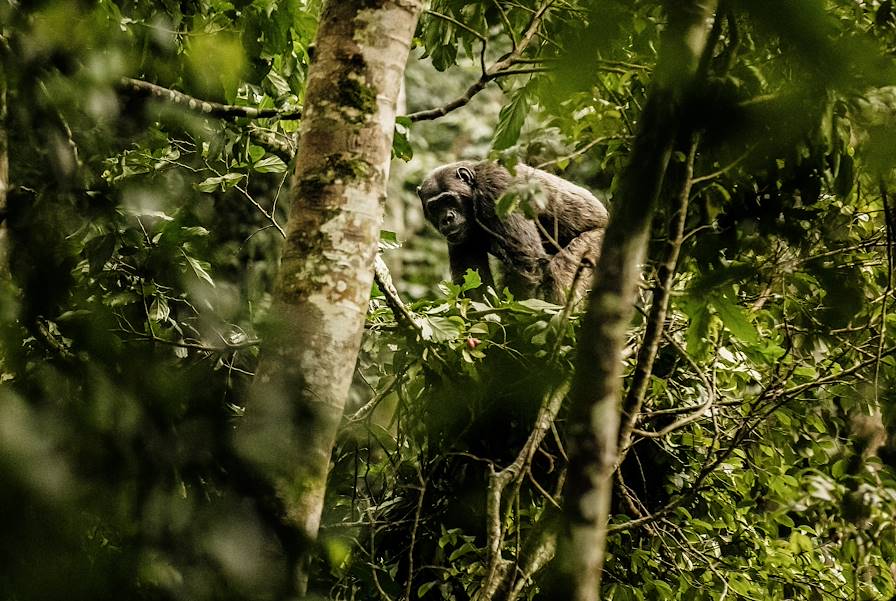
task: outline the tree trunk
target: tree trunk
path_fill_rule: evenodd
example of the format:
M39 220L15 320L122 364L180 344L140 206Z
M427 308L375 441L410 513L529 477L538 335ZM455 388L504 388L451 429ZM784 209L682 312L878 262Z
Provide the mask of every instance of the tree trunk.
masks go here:
M6 220L7 216L7 197L9 186L7 116L7 81L5 64L0 60L0 282L9 278L8 247L8 237Z
M624 344L634 309L638 280L652 218L682 117L685 92L691 89L709 30L709 22L716 0L670 0L667 4L668 21L655 74L629 159L620 181L581 332L569 419L569 469L564 494L564 513L558 544L558 552L547 584L551 589L550 598L592 601L599 599L614 468L616 464Z
M372 281L390 162L396 102L421 4L419 0L352 1L330 0L324 6L316 42L315 58L309 72L287 232L265 346L247 406L246 418L237 433L237 444L241 454L275 480L288 522L298 527L309 543L317 538L331 452L355 367ZM296 580L302 593L307 573L300 565Z

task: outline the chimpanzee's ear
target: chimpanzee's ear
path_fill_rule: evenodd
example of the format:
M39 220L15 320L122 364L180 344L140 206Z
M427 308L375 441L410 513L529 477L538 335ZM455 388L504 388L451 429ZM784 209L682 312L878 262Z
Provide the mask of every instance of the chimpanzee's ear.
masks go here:
M474 177L472 172L469 168L465 167L458 167L456 172L457 177L464 182L469 185L473 185L474 181Z
M416 189L416 193L419 199L420 198L422 200L421 192L422 188L421 186L417 186Z

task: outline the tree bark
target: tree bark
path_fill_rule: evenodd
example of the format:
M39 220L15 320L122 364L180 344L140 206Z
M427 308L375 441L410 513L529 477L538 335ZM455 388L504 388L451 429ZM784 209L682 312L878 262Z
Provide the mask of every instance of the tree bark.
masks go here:
M236 443L240 452L274 480L286 511L285 519L299 527L309 543L317 540L331 452L348 393L359 349L371 287L389 169L397 99L414 30L423 4L418 0L330 0L324 5L316 41L315 57L309 72L286 238L271 313L273 317ZM298 591L303 595L308 576L301 560L295 577Z
M670 0L666 3L668 19L655 74L629 159L621 178L581 331L568 426L569 471L564 492L564 513L558 539L558 551L548 582L550 598L595 601L599 599L612 487L612 475L616 464L624 343L633 314L639 276L651 223L672 149L682 120L685 95L691 89L709 30L709 22L716 0Z
M9 245L6 220L7 216L7 196L9 188L9 163L7 121L7 85L6 68L4 62L0 59L0 282L9 278L8 246Z

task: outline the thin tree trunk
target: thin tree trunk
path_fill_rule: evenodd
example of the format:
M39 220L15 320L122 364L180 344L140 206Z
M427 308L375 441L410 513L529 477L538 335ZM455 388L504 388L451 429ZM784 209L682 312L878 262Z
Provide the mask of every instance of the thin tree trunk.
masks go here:
M558 544L558 552L547 584L551 589L550 598L592 601L599 599L612 487L612 476L617 458L617 439L619 431L623 348L633 312L638 280L651 222L667 166L683 115L684 95L691 88L709 30L709 19L715 6L715 0L671 0L666 3L668 22L661 45L661 53L629 161L620 181L581 332L569 419L569 468L564 495L564 513Z
M648 315L644 334L631 382L622 405L617 465L621 464L631 444L632 435L646 395L655 360L663 333L679 255L684 237L684 232L692 184L694 163L697 146L697 140L695 135L688 143L686 160L681 167L680 186L673 203L668 229L668 238L665 245L665 255L657 270L656 281L650 311Z
M246 418L236 434L239 452L275 479L289 522L298 526L310 543L317 538L332 447L348 393L358 353L371 286L389 170L396 102L421 4L420 0L387 0L375 3L359 0L328 0L324 6L316 42L316 55L309 72L286 238L274 299L273 316L247 407ZM295 579L299 592L304 594L307 572L300 561Z
M7 217L7 196L9 188L9 164L7 122L7 80L5 66L0 60L0 282L9 278L8 248Z

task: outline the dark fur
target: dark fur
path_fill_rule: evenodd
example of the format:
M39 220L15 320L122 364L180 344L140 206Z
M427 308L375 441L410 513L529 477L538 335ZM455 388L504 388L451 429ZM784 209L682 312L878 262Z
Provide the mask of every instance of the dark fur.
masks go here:
M462 161L437 168L428 175L418 189L426 217L448 240L450 266L453 279L459 283L468 268L477 269L485 284L494 284L488 262L488 254L495 256L504 266L504 284L519 298L537 297L560 303L564 302L580 263L585 259L586 267L580 277L576 292L579 296L591 280L592 266L596 264L608 216L605 206L588 191L552 174L523 165L517 165L515 177L498 163ZM547 204L537 217L540 227L517 211L500 220L495 211L496 202L515 181L536 182L545 193Z

